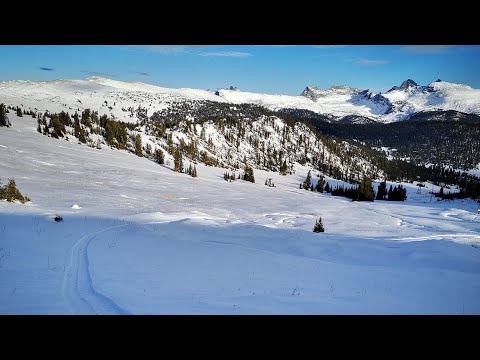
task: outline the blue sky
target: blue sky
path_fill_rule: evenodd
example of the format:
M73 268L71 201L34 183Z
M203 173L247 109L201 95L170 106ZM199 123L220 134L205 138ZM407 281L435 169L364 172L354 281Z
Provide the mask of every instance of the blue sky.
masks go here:
M289 46L243 45L227 46L215 45L195 46L177 45L109 46L105 45L83 46L73 45L59 46L34 45L30 46L0 46L0 80L33 80L82 79L92 76L98 76L125 81L140 81L166 87L182 87L214 89L233 85L244 91L280 94L298 95L309 84L323 89L335 85L344 85L383 92L409 78L422 85L441 79L447 81L466 84L475 88L480 88L480 46L416 45L409 46L385 45Z

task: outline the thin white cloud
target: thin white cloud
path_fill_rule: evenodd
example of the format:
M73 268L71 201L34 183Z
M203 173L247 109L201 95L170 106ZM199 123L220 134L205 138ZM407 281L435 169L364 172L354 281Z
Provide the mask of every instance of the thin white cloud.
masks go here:
M404 53L415 54L441 54L449 52L453 47L452 45L412 45L408 46L404 46L400 48L400 51Z
M109 73L94 71L81 70L81 72L92 76L105 77L110 77L108 78L114 77L116 76L110 73Z
M147 47L147 52L152 52L159 53L163 55L168 55L179 54L188 52L188 46L180 45L152 45Z
M380 60L364 59L360 59L354 62L359 65L369 66L380 65L384 65L389 63L392 61L386 60Z
M204 52L199 54L202 56L209 56L228 57L248 57L252 56L252 54L245 52L227 51L223 51L221 52Z
M351 45L312 45L312 47L326 49L338 48L342 48L350 46Z
M209 48L218 47L218 45L134 45L127 48L137 50L143 51L149 53L155 53L163 55L193 54L203 56L213 56L236 57L245 57L252 56L252 54L244 52L229 51L211 52L205 52Z

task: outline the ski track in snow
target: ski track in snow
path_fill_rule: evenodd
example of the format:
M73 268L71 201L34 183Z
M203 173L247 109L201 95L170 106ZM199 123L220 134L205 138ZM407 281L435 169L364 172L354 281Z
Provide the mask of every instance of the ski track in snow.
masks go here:
M392 240L401 241L413 241L436 240L434 239L443 240L450 240L455 241L454 239L458 239L457 242L459 242L467 244L472 243L474 244L480 241L480 235L470 233L466 233L460 234L438 234L432 235L416 236L410 237L392 238Z
M86 235L79 239L72 249L71 260L68 269L65 273L63 290L64 296L67 300L74 314L105 314L114 315L121 314L126 315L130 313L117 305L114 301L95 290L92 281L89 270L88 247L91 242L100 234L110 230L128 226L128 224L124 224L106 228Z

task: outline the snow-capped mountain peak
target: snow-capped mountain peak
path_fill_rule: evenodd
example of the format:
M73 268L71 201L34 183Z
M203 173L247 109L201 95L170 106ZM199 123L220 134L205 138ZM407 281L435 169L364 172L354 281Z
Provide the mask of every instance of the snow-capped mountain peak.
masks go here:
M410 79L408 79L402 83L399 88L401 90L407 90L411 88L415 88L418 87L418 84L414 81Z
M313 101L316 101L318 98L318 94L319 90L317 87L313 86L307 86L303 91L301 94L301 96L307 97Z

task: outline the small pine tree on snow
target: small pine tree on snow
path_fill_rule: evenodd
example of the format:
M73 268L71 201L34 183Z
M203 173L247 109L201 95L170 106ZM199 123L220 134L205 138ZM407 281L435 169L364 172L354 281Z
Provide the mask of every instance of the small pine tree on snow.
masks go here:
M79 139L81 130L78 114L79 113L75 112L74 117L74 136Z
M287 173L287 169L288 171L286 160L284 160L280 167L280 174L282 175L286 175Z
M320 233L318 232L323 232L325 231L324 228L321 217L319 217L318 221L317 219L315 225L313 229L313 232Z
M373 188L371 179L367 176L365 176L362 181L358 189L358 201L374 201L374 196L375 196Z
M82 128L80 128L79 136L78 138L80 142L85 144L86 143L85 130Z
M147 143L145 149L146 154L150 156L152 151L152 147L151 147L150 143Z
M135 138L135 154L140 157L144 156L143 155L142 150L142 143L140 134L137 134Z
M164 164L164 154L162 150L158 149L156 149L154 157L156 162L160 164Z
M380 183L378 189L376 197L376 200L384 200L387 194L386 186L386 182L384 179L384 181Z
M255 183L253 168L251 167L247 164L245 167L244 176L243 175L243 180L248 181L254 183Z
M23 196L17 187L14 179L9 179L9 180L8 184L3 187L0 187L0 199L4 199L8 201L8 202L12 202L17 200L21 202L22 203L24 203L31 200L26 196Z
M7 110L4 104L2 102L0 105L0 127L8 127L11 125L8 118L7 114Z
M325 191L326 193L330 193L330 187L328 181L325 186Z
M309 190L311 186L311 171L309 170L306 178L303 184L303 188L306 190Z
M407 191L401 184L398 189L399 193L399 201L405 201L407 198Z
M198 177L196 167L194 164L191 176L195 178Z
M324 187L325 181L323 176L320 176L317 182L316 187L316 191L322 193L324 192Z
M180 149L176 148L174 154L174 171L177 172L182 172L183 170L183 164L182 155L179 150Z
M52 115L52 118L50 119L49 126L47 127L51 128L51 130L50 135L55 138L59 138L64 136L65 131L65 126L64 126L56 115Z

